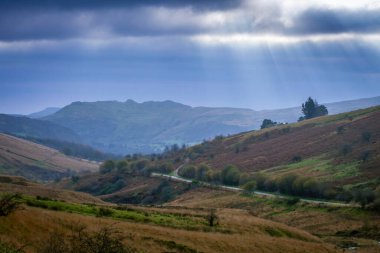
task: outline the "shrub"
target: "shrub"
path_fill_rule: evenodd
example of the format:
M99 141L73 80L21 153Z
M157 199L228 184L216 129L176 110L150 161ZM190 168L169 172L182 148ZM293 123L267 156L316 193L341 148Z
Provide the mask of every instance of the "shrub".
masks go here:
M210 227L211 227L215 226L217 222L217 218L218 218L216 214L216 210L215 209L211 209L208 216L207 217L208 222Z
M297 176L293 174L288 174L279 178L277 182L280 192L288 194L293 194L293 183L297 178Z
M136 251L124 245L123 242L124 238L120 234L120 232L110 227L104 227L94 232L88 232L85 226L79 225L68 225L71 231L68 235L62 232L56 231L51 232L49 237L40 242L40 246L38 250L39 253L131 253Z
M212 179L210 178L209 177L210 173L209 175L210 168L209 166L205 164L201 164L196 171L196 176L198 180L203 181L209 181Z
M291 198L286 198L285 200L287 205L292 205L290 206L297 204L299 201L300 203L300 198L294 197L289 197Z
M100 166L99 171L101 174L105 174L111 172L114 168L115 170L115 162L111 160L108 160L106 161Z
M183 168L180 171L181 176L188 178L196 178L196 176L197 172L195 167L193 166L187 166Z
M111 216L113 212L111 209L103 207L100 207L98 210L97 215L98 217L107 216Z
M79 176L77 176L73 175L71 178L71 182L73 183L77 183L79 180L80 179Z
M244 184L243 188L245 191L252 192L256 189L257 185L255 180L251 180L253 181L250 181L245 184Z
M239 184L240 174L239 170L234 166L232 165L228 165L222 170L221 175L222 184L233 185L235 186Z
M342 134L344 132L345 128L344 126L340 126L336 128L338 129L335 131L339 134Z
M354 199L354 201L358 202L361 206L363 208L364 208L369 204L375 201L375 196L374 192L369 189L364 189L362 190L358 190L353 193Z
M18 209L20 205L20 204L17 200L21 197L20 194L14 194L6 193L1 196L0 197L0 216L7 216Z
M296 156L293 156L292 161L293 162L295 163L300 162L302 161L302 157L298 155L294 155Z
M371 153L370 151L366 151L362 152L359 158L361 161L365 162L369 160Z
M352 152L352 148L351 145L346 144L346 145L343 146L341 152L344 156Z
M363 132L362 135L362 140L365 142L370 142L372 135L370 132Z
M2 242L0 240L0 253L23 253L26 252L22 249L25 247L18 248L8 243Z

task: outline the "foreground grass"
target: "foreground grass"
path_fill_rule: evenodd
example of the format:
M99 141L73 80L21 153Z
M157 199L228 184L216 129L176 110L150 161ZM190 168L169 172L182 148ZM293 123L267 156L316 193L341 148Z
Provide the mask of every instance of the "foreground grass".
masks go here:
M207 231L211 229L208 227L207 218L206 216L198 215L190 215L171 213L160 213L156 211L147 211L128 208L129 207L114 207L98 206L91 204L79 204L71 203L44 198L39 197L23 196L20 201L28 206L66 212L99 217L108 217L114 219L131 221L151 224L189 230L200 230Z

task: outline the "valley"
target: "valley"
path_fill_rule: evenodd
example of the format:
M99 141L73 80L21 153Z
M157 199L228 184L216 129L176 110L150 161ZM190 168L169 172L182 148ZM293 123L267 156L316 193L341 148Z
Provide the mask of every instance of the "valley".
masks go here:
M298 123L275 126L257 131L249 131L228 136L218 136L214 139L189 147L172 148L160 154L140 155L128 155L123 158L109 159L100 164L69 156L51 148L12 136L1 134L2 160L3 168L0 178L0 192L17 195L14 200L21 208L4 217L0 217L0 247L21 248L26 252L42 252L42 238L47 238L52 244L55 235L65 238L82 230L89 236L106 231L126 245L128 252L222 252L337 252L354 249L358 252L377 252L379 248L380 215L378 205L380 200L378 167L379 157L378 149L380 106L307 120ZM63 239L60 247L74 247L69 240ZM27 170L38 163L39 169ZM113 230L101 230L107 227Z

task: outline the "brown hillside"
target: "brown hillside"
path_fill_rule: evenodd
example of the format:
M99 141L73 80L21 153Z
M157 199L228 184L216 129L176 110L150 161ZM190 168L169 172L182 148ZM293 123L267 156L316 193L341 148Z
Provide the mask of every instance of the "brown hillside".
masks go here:
M50 187L36 183L31 182L22 177L8 176L0 176L0 193L4 192L15 193L19 193L32 196L38 196L52 199L59 200L76 203L106 204L106 203L95 197L85 193L71 191L65 190L54 189Z
M121 231L126 238L125 243L135 248L140 252L259 252L337 252L332 245L321 242L318 238L311 235L306 232L274 222L254 217L245 211L222 209L217 211L220 226L227 227L230 232L224 233L209 231L192 231L185 228L173 228L134 222L122 221L117 221L107 218L99 218L55 211L50 211L27 207L23 210L20 210L8 217L0 217L0 239L18 244L28 244L27 252L36 252L37 243L46 243L46 239L52 231L69 229L67 224L86 224L91 230L104 226L112 226Z
M276 170L287 168L282 167L293 163L296 158L303 160L315 159L328 162L326 166L332 167L343 164L351 165L356 164L360 169L360 173L356 173L355 178L346 178L351 182L359 182L380 177L380 106L348 113L318 118L294 124L280 126L259 131L254 131L216 139L191 148L187 151L187 155L193 158L192 164L206 163L214 169L220 170L228 164L236 165L241 171L250 172L256 172L268 169ZM309 176L323 176L326 170L312 173ZM347 153L343 154L346 147Z
M30 179L45 181L50 180L75 173L81 173L87 171L95 171L99 168L97 164L75 158L69 157L54 149L5 134L0 134L0 173L3 174L16 175L23 176Z
M79 178L77 182L73 183L69 178L53 184L55 188L67 189L84 192L94 195L103 200L115 203L144 204L161 204L190 189L191 186L185 183L170 181L164 179L144 176L133 173L124 174L122 173L113 172L108 174L93 173L84 175ZM165 188L170 191L170 196L166 199L161 189ZM112 186L119 184L118 182L122 182L120 187L115 188Z

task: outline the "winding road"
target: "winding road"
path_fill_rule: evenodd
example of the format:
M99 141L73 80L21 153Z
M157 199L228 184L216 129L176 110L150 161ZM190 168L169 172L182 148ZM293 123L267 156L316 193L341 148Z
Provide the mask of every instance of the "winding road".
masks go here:
M156 177L167 178L171 180L187 183L193 183L193 180L187 179L180 176L179 177L178 171L186 164L183 164L173 171L172 175L159 173L152 173L151 176ZM359 205L352 204L348 203L335 202L312 199L310 199L300 198L300 201L308 203L318 204L322 204L331 206L350 207L358 207ZM228 190L236 192L242 192L243 190L242 188L223 185L213 185L209 183L205 182L201 182L203 186L213 187L214 188L216 187L221 189ZM289 196L285 195L259 191L255 191L251 193L258 195L270 197L285 198L289 198Z

